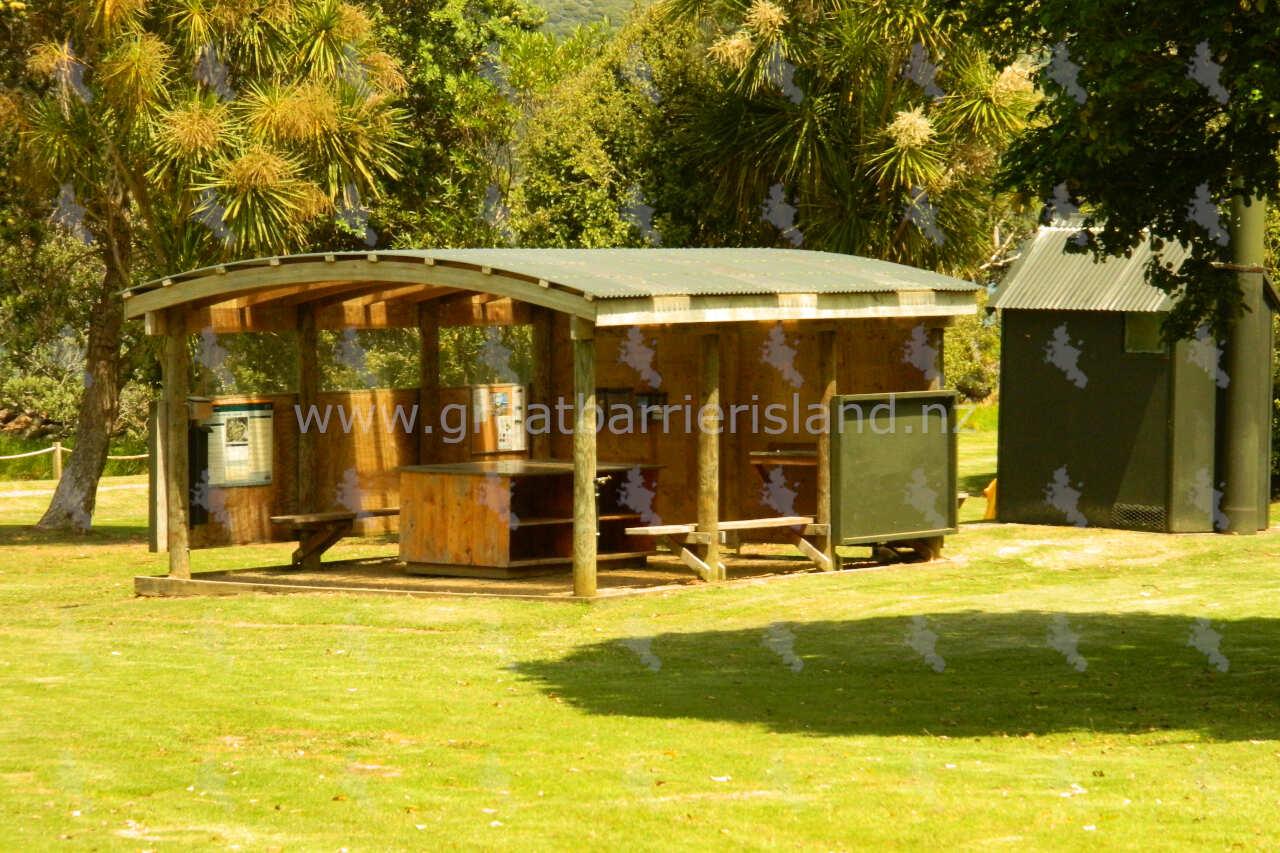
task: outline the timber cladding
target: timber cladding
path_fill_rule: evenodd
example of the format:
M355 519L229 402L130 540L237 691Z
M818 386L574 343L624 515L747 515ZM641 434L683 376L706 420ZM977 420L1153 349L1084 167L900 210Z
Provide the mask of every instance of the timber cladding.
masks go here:
M639 395L665 395L666 405L687 406L696 425L686 433L683 410L672 413L666 434L659 419L642 426L633 416L629 435L604 430L597 435L599 461L659 465L653 510L666 523L694 522L697 514L697 406L700 338L711 331L719 335L721 406L755 407L755 425L749 408L737 412L737 431L725 431L720 442L720 519L736 519L814 513L812 469L784 469L787 486L797 493L790 509L766 502L763 479L748 457L751 452L794 446L813 448L817 437L804 425L820 398L819 336L825 328L836 331L838 386L841 394L929 390L940 381L922 366L921 351L936 350L935 370L941 368L942 318L845 320L832 323L796 321L596 329L596 387L618 394L617 402L639 402ZM318 413L331 407L328 428L314 437L311 507L312 512L401 506L399 466L431 462L452 463L473 460L471 441L435 441L422 445L434 458L420 458L421 411L411 433L389 419L398 406L406 414L421 401L418 388L320 392L315 396ZM211 502L224 512L191 530L192 548L290 540L289 529L269 523L269 517L300 512L297 477L299 433L294 394L215 398L215 403L268 399L273 405L273 476L271 485L213 488ZM553 313L547 359L549 398L573 401L573 368L568 316ZM470 396L467 388L440 388L439 409L452 406L452 419L470 418ZM560 431L553 412L547 452L557 459L572 459L572 436ZM357 534L397 531L397 517L357 521ZM784 428L766 434L763 410L768 404L781 404L786 414ZM638 371L636 358L627 356L638 332L642 346L652 351L649 371ZM425 414L436 429L442 424L439 411ZM351 419L350 429L343 428L338 407ZM352 413L374 413L371 420L350 417ZM599 402L607 407L614 399L605 394Z
M797 497L793 513L766 503L763 480L751 464L748 453L790 445L815 446L817 436L804 428L810 405L820 403L819 336L823 329L835 329L838 354L838 384L841 394L927 390L938 386L939 377L921 369L909 356L918 345L920 327L927 345L937 350L935 370L941 368L942 320L874 319L821 324L806 322L713 324L639 327L640 343L652 351L651 374L643 375L628 360L635 334L626 328L596 328L596 387L666 395L666 405L689 406L695 426L686 433L683 412L672 414L669 430L664 434L661 422L648 423L647 433L615 434L606 428L597 435L598 460L614 462L642 462L660 466L654 510L665 523L688 523L696 519L697 469L696 403L699 385L699 338L716 332L720 343L721 405L727 414L733 405L756 407L759 429L753 429L749 410L737 413L737 431L721 435L720 490L720 519L738 519L812 512L812 474L785 473ZM551 370L552 397L571 397L572 371L567 317L557 316L553 324ZM776 434L766 434L763 408L773 402L786 406L787 424ZM553 435L551 451L556 458L571 458L571 438ZM798 430L792 413L798 404L800 415Z
M381 414L393 412L398 405L407 413L418 401L418 389L319 392L315 405L321 413L331 406L327 430L315 434L313 511L398 507L399 485L396 466L417 462L417 436L387 423ZM222 511L210 514L209 522L192 527L191 547L206 547L291 540L289 528L271 524L268 517L299 512L297 488L298 419L295 410L296 396L291 394L215 397L215 404L268 399L273 405L273 477L270 485L213 487L209 503ZM356 532L370 533L396 530L395 517L358 520ZM338 414L339 406L351 419L351 430L344 429ZM369 421L359 420L359 413L374 413ZM465 391L452 395L464 400Z

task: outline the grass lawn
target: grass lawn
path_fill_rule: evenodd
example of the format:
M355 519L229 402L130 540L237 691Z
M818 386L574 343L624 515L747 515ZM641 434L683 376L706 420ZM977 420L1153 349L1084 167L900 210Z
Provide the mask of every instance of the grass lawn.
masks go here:
M1256 537L1181 536L981 523L982 498L965 503L963 532L948 541L948 562L771 581L579 606L491 600L356 599L337 595L136 600L131 576L162 571L162 559L144 549L144 490L103 491L97 533L56 540L31 531L45 498L0 496L0 833L13 850L405 850L502 847L524 850L1274 850L1280 847L1280 571L1280 531ZM994 432L962 435L964 488L985 485L994 470ZM196 552L194 569L280 561L289 545ZM342 546L341 555L389 550L377 542Z

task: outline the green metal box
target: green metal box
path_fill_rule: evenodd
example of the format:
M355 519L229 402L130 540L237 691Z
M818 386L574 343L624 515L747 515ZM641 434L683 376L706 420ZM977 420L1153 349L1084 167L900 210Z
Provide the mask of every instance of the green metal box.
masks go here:
M831 403L831 444L832 538L835 545L852 545L937 537L957 532L957 455L955 421L956 393L949 390L836 396Z

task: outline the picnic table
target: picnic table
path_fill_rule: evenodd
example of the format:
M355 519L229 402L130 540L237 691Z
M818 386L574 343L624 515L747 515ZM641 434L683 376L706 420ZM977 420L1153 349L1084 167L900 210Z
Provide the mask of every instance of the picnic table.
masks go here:
M353 530L355 521L364 518L400 515L399 506L355 511L333 511L272 516L270 520L273 524L290 525L293 534L299 541L299 546L292 554L292 567L300 569L319 569L322 554Z
M679 559L702 579L708 581L725 578L725 567L723 563L712 566L689 546L705 546L711 543L712 532L698 531L696 524L670 524L664 525L627 527L625 533L632 536L652 536L666 544ZM786 529L791 542L821 569L828 572L837 567L829 557L808 540L808 536L829 536L829 524L815 524L813 516L789 516L721 521L716 525L719 532L765 529Z

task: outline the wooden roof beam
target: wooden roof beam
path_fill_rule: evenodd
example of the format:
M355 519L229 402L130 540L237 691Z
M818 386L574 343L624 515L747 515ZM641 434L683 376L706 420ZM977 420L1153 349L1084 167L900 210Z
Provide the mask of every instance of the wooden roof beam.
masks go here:
M152 311L183 307L206 300L222 301L320 282L345 281L356 283L381 283L387 286L412 284L461 289L514 298L587 319L595 319L596 307L577 292L555 288L544 288L514 276L484 273L449 264L427 264L420 258L384 256L375 264L367 260L345 259L329 262L321 260L233 269L223 274L209 273L130 295L126 300L126 316L136 317Z
M387 302L402 297L419 294L425 291L433 293L453 293L454 289L417 285L388 286L380 283L353 288L308 301L317 311L339 304L367 306L380 302Z
M247 308L266 305L291 308L322 293L332 293L340 289L352 287L355 283L347 281L319 282L307 285L299 285L283 289L245 295L227 299L212 297L188 303L188 308L193 311L214 306L222 308Z

